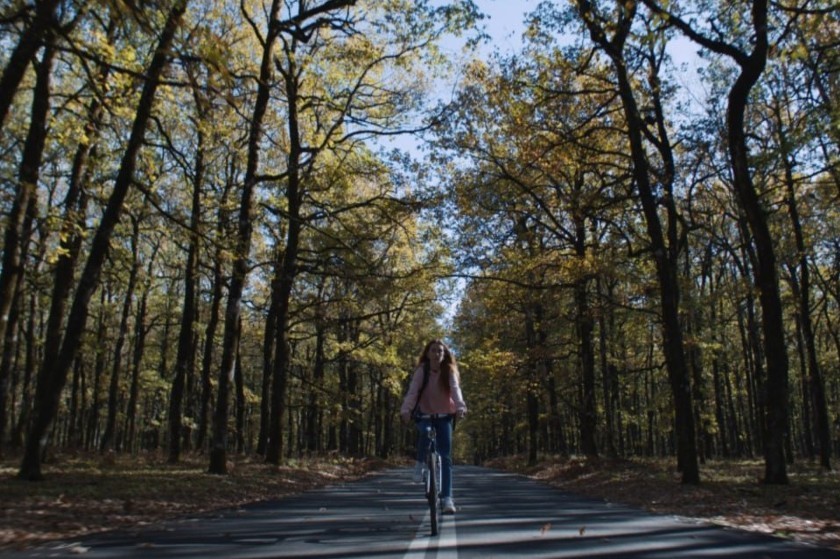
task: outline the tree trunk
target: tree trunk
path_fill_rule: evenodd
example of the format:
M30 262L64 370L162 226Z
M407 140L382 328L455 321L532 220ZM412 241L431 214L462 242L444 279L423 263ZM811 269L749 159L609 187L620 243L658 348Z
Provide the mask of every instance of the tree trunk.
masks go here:
M201 391L198 414L198 433L196 437L196 446L200 451L204 450L209 421L210 409L210 402L212 398L212 384L211 380L214 350L216 343L216 334L219 322L219 312L222 300L224 279L222 271L222 244L218 243L213 261L212 296L207 325L205 331L205 340L202 358L201 381ZM226 181L225 188L220 202L218 234L220 238L224 236L227 220L227 212L224 210L228 196L232 186L231 181Z
M237 352L234 380L235 380L235 416L236 450L237 454L243 454L246 448L245 431L246 408L242 360L241 355L241 346ZM241 337L241 322L240 324L240 339Z
M600 46L612 60L618 82L618 90L627 123L627 131L633 165L632 174L642 204L647 230L660 288L660 303L662 322L663 347L674 403L678 466L682 474L682 483L699 483L699 470L691 395L691 388L683 345L682 331L679 317L680 297L676 258L679 248L674 234L675 220L673 209L669 207L668 237L670 242L667 247L659 216L659 206L651 182L651 172L642 136L644 124L635 99L623 51L630 27L635 17L636 4L632 4L622 11L622 20L617 24L614 38L608 39L592 14L592 7L588 0L578 0L577 4L594 42ZM670 148L663 143L659 150L667 160L670 155ZM672 199L665 202L673 205ZM666 189L670 190L670 184L666 184Z
M222 475L227 474L227 450L229 407L229 387L233 377L237 350L239 342L237 325L239 320L241 299L247 267L245 263L235 266L225 313L225 330L222 346L223 351L216 398L216 406L213 416L212 441L210 451L209 473Z
M266 451L266 462L273 464L279 464L282 454L282 435L281 418L283 417L288 369L290 361L290 349L287 334L289 319L291 291L297 268L297 255L300 227L299 215L300 201L289 200L289 224L285 251L282 266L282 279L278 282L279 300L276 328L274 370L272 375L271 408L269 423L269 439ZM296 187L289 185L289 195L298 198Z
M137 421L137 408L139 400L140 377L143 353L145 348L146 330L146 319L149 287L147 284L139 304L134 329L135 333L134 346L131 367L131 377L129 389L129 399L126 408L126 416L123 431L125 435L125 447L133 453L137 447L136 443L137 435L136 431ZM151 276L151 261L147 269L147 278ZM154 257L149 260L154 261Z
M726 391L720 363L720 357L713 353L711 365L713 389L715 405L715 416L718 427L718 437L721 455L725 458L731 457L729 440L728 436L730 431L725 411L725 404L730 396ZM710 322L709 333L712 346L719 347L717 318L718 314L717 307L713 304L710 308L709 324ZM711 299L715 300L714 287L711 287ZM710 286L714 285L710 276L709 280Z
M18 476L23 479L38 480L43 478L41 471L41 454L47 443L48 431L57 413L61 392L65 384L68 371L78 351L87 320L90 300L98 285L101 271L109 246L112 234L122 212L124 202L133 180L137 156L142 146L147 122L150 116L159 78L167 64L170 47L181 18L186 9L186 0L178 0L169 15L151 63L148 69L128 143L115 181L114 188L92 241L88 260L80 278L68 321L65 335L59 354L50 356L45 355L39 375L35 401L36 413L28 436L24 455Z
M298 119L298 82L299 76L293 59L289 56L289 67L283 70L288 106L289 149L286 198L288 226L284 252L277 287L279 291L275 342L276 354L272 382L272 393L269 426L269 440L266 452L266 462L279 465L282 454L282 432L281 421L283 416L288 367L290 360L287 332L289 321L291 291L297 272L297 262L301 224L300 214L302 203L302 194L300 159L303 154Z
M0 79L0 131L4 125L17 90L29 64L34 58L38 50L42 45L42 40L54 23L53 17L60 0L41 0L35 2L35 15L30 24L24 31L8 59L7 65ZM0 336L1 341L4 336Z
M770 484L788 484L784 447L788 426L788 363L781 298L779 291L775 250L767 222L767 217L752 181L744 122L750 90L758 81L764 69L768 50L767 29L767 0L754 0L752 7L754 35L752 54L740 61L741 72L728 94L727 136L736 192L750 228L757 255L757 267L754 271L756 285L762 310L762 325L767 372L764 430L765 472L764 482Z
M107 290L103 289L101 295L99 310L97 333L97 339L101 344L96 348L91 406L88 419L85 449L95 448L96 440L99 423L99 417L101 405L101 399L100 394L102 381L106 366L106 350L100 345L107 341L106 302Z
M613 378L615 367L609 363L607 351L607 337L612 328L608 326L606 312L601 312L598 317L599 355L602 382L604 415L605 421L606 451L609 457L616 458L618 454L615 442L616 437L615 428L616 430L615 419L618 413L616 407L617 395L613 389L615 382ZM601 297L607 296L603 291L603 282L600 278L596 280L596 289Z
M306 416L307 448L310 452L316 452L322 450L321 443L321 433L322 427L320 423L321 414L319 392L323 387L325 371L325 360L324 349L326 330L323 318L319 316L316 318L315 331L316 338L312 380L312 384L309 389Z
M25 335L26 345L24 369L20 392L21 396L18 417L13 427L10 439L13 447L18 448L23 447L23 433L27 430L32 404L32 381L35 374L36 354L37 349L40 345L36 339L36 324L37 294L32 293L29 297L29 314L27 322Z
M694 290L697 289L701 297L705 290L707 275L701 274L699 287L695 287L693 282L686 287L685 305L686 309L684 323L686 346L686 356L692 382L692 410L697 431L699 460L703 463L711 456L714 450L713 440L711 436L712 430L707 419L706 408L707 403L705 366L704 357L700 342L700 333L704 327L705 322L703 309L695 301ZM691 277L691 253L687 247L684 253L684 277Z
M575 301L575 323L577 334L580 359L581 381L580 422L581 444L581 450L586 456L594 457L598 455L596 439L597 417L597 410L595 388L595 357L593 341L594 322L590 307L588 289L590 278L588 273L575 279L574 295ZM574 243L576 256L583 261L586 257L586 232L584 220L575 215L574 219L575 235ZM579 188L583 185L575 185Z
M133 231L131 239L132 255L128 282L124 298L122 311L114 349L110 382L107 414L105 431L100 442L100 451L104 452L108 450L121 450L117 440L117 417L120 406L124 398L120 386L120 379L122 372L122 354L128 332L128 326L137 280L140 263L138 254L139 230L139 219L133 216L131 218Z
M813 323L811 319L810 283L810 273L808 261L808 253L800 220L795 190L793 165L789 151L789 144L784 128L783 119L776 104L775 110L783 167L784 165L788 208L797 248L798 260L796 267L791 267L791 275L794 280L798 312L798 316L807 359L808 383L811 393L803 392L803 408L809 397L812 404L819 445L821 467L826 471L831 471L831 436L823 375L818 360Z
M260 426L257 453L265 457L270 433L271 403L271 389L276 353L277 324L280 301L279 281L281 280L281 269L282 256L275 256L274 271L274 276L271 283L271 290L269 308L267 313L263 336L263 375L261 389L260 414ZM283 249L278 247L277 254L282 255Z
M7 421L11 416L12 408L9 401L9 394L13 392L12 379L13 362L16 358L19 347L15 342L20 334L20 298L18 293L10 309L7 326L6 337L2 345L2 359L0 359L0 458L4 457ZM19 292L21 282L19 282L14 291Z
M753 183L745 129L745 115L750 93L764 71L769 50L768 33L768 0L753 0L751 7L751 32L749 40L752 50L748 55L735 45L726 43L717 38L712 40L702 35L691 25L678 17L666 12L667 19L693 40L716 53L730 57L741 69L729 92L726 115L728 150L732 168L735 193L748 225L755 251L754 280L762 310L761 320L767 371L763 432L765 463L764 482L770 484L788 484L785 460L785 442L788 431L788 359L785 342L783 312L779 287L775 248L768 226L766 213ZM651 0L645 0L646 4L659 13L664 13L663 9Z
M95 155L104 109L99 97L94 95L87 108L84 135L85 141L79 143L74 154L67 190L63 205L63 215L59 242L60 246L59 254L55 267L50 305L44 337L44 356L55 356L60 349L66 306L73 284L74 274L84 236L79 232L85 231L85 220L89 198L86 193L86 185L89 184L92 171L87 164L90 157ZM106 83L109 72L109 66L102 66L97 79L97 87ZM111 17L106 34L109 45L113 43L116 25ZM94 396L94 401L98 407L98 396ZM92 438L87 437L87 445L91 444Z
M14 301L9 314L5 340L2 349L2 362L0 362L0 456L3 455L7 421L12 419L14 401L8 402L10 384L15 388L12 378L17 376L18 362L20 358L19 339L25 339L25 365L26 389L27 394L36 358L35 353L36 344L34 328L34 316L30 317L28 327L24 328L20 321L23 315L21 306L26 302L24 290L26 270L21 267L14 290ZM33 226L38 212L37 197L32 196L29 201L21 233L21 255L28 254L33 232ZM32 257L37 264L43 262L46 243L41 241L39 252ZM34 302L38 296L35 292L30 298L30 309L33 316L35 311ZM38 264L32 272L33 276L38 276ZM25 398L26 406L30 404L29 398Z
M6 339L10 329L16 329L19 307L13 312L13 304L19 300L19 291L24 273L24 262L34 216L37 211L37 186L46 138L47 121L50 105L50 80L55 52L53 34L49 32L42 59L36 66L36 81L31 108L30 124L25 142L18 175L18 184L5 232L0 277L0 341L6 347L10 341ZM10 374L9 363L4 349L4 364L0 372L0 447L1 454L5 434L6 400Z
M539 405L538 392L539 380L537 370L537 363L542 357L537 342L536 328L538 303L525 300L524 305L525 353L524 367L526 399L526 414L528 430L527 448L528 452L528 465L533 466L537 464L539 439ZM530 293L526 292L525 297L529 297Z
M24 271L24 241L27 218L30 211L30 203L35 200L46 136L47 121L50 105L50 80L55 52L52 35L50 32L42 59L36 66L36 82L32 99L30 123L19 168L17 188L8 218L5 232L0 277L0 341L5 340L10 311L16 296L16 291Z
M361 386L359 368L358 362L348 359L347 368L347 376L348 402L347 411L349 420L347 429L348 441L347 449L350 455L356 457L361 457L363 452L363 443L362 424L363 418L361 406ZM357 328L354 323L352 341L358 342Z
M746 373L746 387L748 398L747 402L748 406L745 420L749 427L747 431L750 456L755 452L757 441L762 441L763 435L763 419L765 414L766 402L765 392L766 374L764 367L763 349L760 339L760 326L756 317L756 305L752 290L747 290L744 304L747 319L746 324L741 324L743 351L744 349L744 366ZM745 250L751 253L749 243L744 240ZM738 313L738 321L742 322L742 313Z
M349 448L348 425L349 391L348 366L348 359L345 351L339 350L338 354L335 359L335 365L338 374L339 408L337 420L338 424L338 431L337 450L341 453L347 453ZM341 310L341 316L338 318L336 326L337 331L336 338L339 347L343 347L345 343L349 339L346 312Z
M269 438L266 450L266 462L279 465L282 455L282 420L284 411L288 370L290 365L290 343L287 332L290 316L290 297L298 269L298 256L301 227L301 211L304 193L302 159L304 154L299 127L299 91L300 69L295 59L295 53L299 39L307 40L298 34L286 44L286 68L278 60L276 64L278 71L282 74L287 102L287 118L289 150L286 175L287 227L285 249L282 255L281 276L277 288L279 292L279 303L276 324L275 358L272 376L271 410L269 421ZM300 3L298 13L293 19L299 22L320 14L354 4L355 0L330 0L310 9ZM310 166L316 154L309 152ZM322 20L315 25L321 25Z
M227 439L229 398L229 386L233 376L239 341L239 325L241 310L241 300L248 273L252 234L253 192L256 185L264 118L268 107L273 48L279 32L274 24L280 9L280 0L273 0L270 8L269 27L264 43L256 98L249 131L247 162L239 209L236 251L225 314L221 367L217 391L217 403L214 416L209 472L215 474L226 474Z
M182 414L185 386L187 377L192 376L195 363L195 327L197 319L197 299L199 235L199 229L201 221L201 198L205 170L204 159L204 133L200 125L206 118L205 104L194 83L193 87L198 116L197 144L195 157L188 254L185 264L184 295L174 374L169 403L169 448L168 463L175 464L180 460L182 427Z

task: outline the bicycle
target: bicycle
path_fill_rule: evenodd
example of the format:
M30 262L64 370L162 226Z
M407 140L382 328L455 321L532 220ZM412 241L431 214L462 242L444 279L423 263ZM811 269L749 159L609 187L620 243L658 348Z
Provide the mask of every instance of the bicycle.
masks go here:
M429 505L431 525L431 536L437 536L441 525L442 507L441 499L442 471L441 457L437 449L436 434L436 430L433 425L428 425L425 429L427 441L427 445L425 455L425 467L423 472L425 495Z

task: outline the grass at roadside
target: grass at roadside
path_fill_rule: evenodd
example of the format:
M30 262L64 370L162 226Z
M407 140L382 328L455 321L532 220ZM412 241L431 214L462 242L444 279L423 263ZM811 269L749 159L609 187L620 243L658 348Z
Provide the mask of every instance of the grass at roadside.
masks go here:
M22 548L56 539L72 538L99 531L143 525L163 519L239 506L247 503L275 499L310 489L359 478L388 464L371 459L358 460L331 456L292 461L279 467L265 464L260 457L233 457L229 475L222 476L207 474L207 456L188 455L177 465L166 464L164 456L157 454L103 456L96 454L56 455L44 468L46 481L31 482L15 479L19 462L11 458L0 462L0 499L2 514L0 518L0 549Z
M788 472L790 483L784 486L761 484L764 462L756 460L709 461L701 466L701 483L695 486L682 484L673 459L648 459L618 460L578 457L567 458L557 457L543 460L535 466L528 466L522 456L492 461L489 466L521 473L564 490L638 507L652 512L698 518L717 524L765 533L815 544L840 550L840 473L820 471L818 465L802 462L790 466Z

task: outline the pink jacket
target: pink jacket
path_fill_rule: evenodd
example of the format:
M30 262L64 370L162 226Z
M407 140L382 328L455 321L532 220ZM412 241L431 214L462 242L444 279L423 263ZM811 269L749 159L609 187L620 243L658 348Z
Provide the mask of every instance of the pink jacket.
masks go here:
M443 413L447 414L466 413L467 407L463 397L459 382L459 376L456 372L450 375L450 394L446 394L439 382L439 373L430 372L428 383L420 396L419 409L422 413L431 414ZM410 414L414 408L423 382L424 373L423 366L419 365L415 370L407 393L403 401L400 412L403 417Z

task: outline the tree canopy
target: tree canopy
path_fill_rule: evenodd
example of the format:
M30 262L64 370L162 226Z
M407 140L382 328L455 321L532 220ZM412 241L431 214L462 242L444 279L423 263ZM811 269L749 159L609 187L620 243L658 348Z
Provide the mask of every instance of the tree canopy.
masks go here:
M764 0L624 3L606 0L544 1L523 16L525 33L514 51L483 42L480 3L467 0L248 0L237 3L172 0L151 3L40 1L0 6L0 115L0 226L4 231L0 275L0 452L21 451L20 478L42 479L41 464L58 447L125 453L162 450L175 463L184 451L207 453L209 472L226 474L229 454L254 453L275 464L296 456L332 451L354 456L403 454L413 446L413 433L399 422L399 405L419 352L430 338L446 338L457 354L470 416L455 450L470 461L525 452L532 463L541 455L673 456L686 484L699 482L705 458L763 455L766 483L787 483L786 463L814 458L827 470L840 443L840 170L837 43L840 13L829 1L784 5ZM686 80L670 54L677 43L698 51L696 80Z

